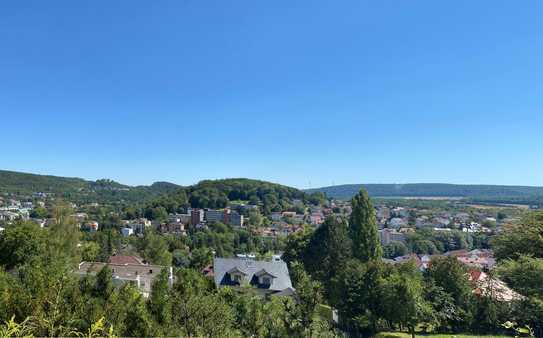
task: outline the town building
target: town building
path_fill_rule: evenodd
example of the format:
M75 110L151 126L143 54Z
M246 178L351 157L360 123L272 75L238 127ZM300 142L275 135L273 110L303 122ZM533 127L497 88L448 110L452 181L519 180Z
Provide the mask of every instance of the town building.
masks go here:
M123 237L127 237L134 234L134 230L131 228L127 227L123 227L122 229L121 227L121 233Z
M393 241L401 242L405 243L406 239L406 235L393 229L384 228L386 229L379 230L379 234L381 245L385 246L386 245Z
M469 279L472 285L473 293L477 296L491 297L492 299L503 302L508 302L520 300L525 298L510 288L502 281L496 278L491 277L486 273L482 271L473 269L469 271Z
M204 222L205 214L204 210L200 209L188 209L190 210L191 218L191 225L195 226Z
M165 223L161 223L158 227L159 231L162 233L166 233L182 235L186 235L185 224L181 222L169 222Z
M95 221L89 221L91 222L86 222L81 228L82 230L91 231L89 232L94 232L98 231L99 227L99 223Z
M228 224L233 225L231 226L243 227L244 223L244 216L234 211L233 211L227 216L229 217Z
M227 214L227 211L223 210L218 210L208 209L206 210L205 211L205 218L206 222L211 223L219 223L217 222L225 223L225 214Z
M270 216L272 221L278 221L282 220L283 215L282 214L281 212L272 212Z
M191 222L191 214L189 213L185 214L170 214L168 217L168 223L182 223L186 225L190 224Z
M215 258L213 264L214 278L215 284L218 288L227 286L235 288L244 285L252 286L261 296L274 295L293 295L295 292L290 279L288 268L285 262L281 260L277 261L258 261L253 259L239 258Z
M309 216L310 222L313 225L319 225L323 223L324 221L324 215L320 212L317 212L313 213Z
M395 217L391 219L390 219L388 223L388 225L390 228L394 228L398 229L402 227L406 226L407 223L405 219L399 217Z
M115 285L121 285L125 283L132 283L138 288L144 297L148 297L151 291L152 284L154 280L161 272L164 268L168 270L169 280L170 286L173 285L173 271L172 267L146 264L140 258L133 256L112 256L108 263L98 262L81 262L78 267L76 274L83 276L89 274L96 275L103 267L108 266L112 272L112 278Z
M134 234L140 234L140 235L144 234L147 228L151 227L152 223L151 221L145 218L139 218L139 219L124 221L123 222L125 225L125 227L133 229Z

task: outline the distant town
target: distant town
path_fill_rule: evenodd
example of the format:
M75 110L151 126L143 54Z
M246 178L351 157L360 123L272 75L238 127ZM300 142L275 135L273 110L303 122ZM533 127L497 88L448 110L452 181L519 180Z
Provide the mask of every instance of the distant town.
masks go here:
M479 325L478 320L466 317L473 305L485 312L483 300L490 299L501 307L512 308L525 303L529 294L517 286L504 260L514 256L508 248L509 233L538 213L536 205L475 202L466 198L446 197L370 197L363 188L352 200L330 197L321 191L304 191L268 182L243 179L204 181L187 188L164 183L134 188L108 180L93 182L26 174L9 173L0 194L0 249L8 252L20 246L37 249L15 251L16 255L1 255L0 260L9 273L20 277L17 268L41 259L50 259L50 248L57 246L72 248L56 258L65 268L58 278L70 276L74 287L90 293L115 292L120 296L131 290L141 297L139 302L156 311L167 305L156 305L157 297L164 303L170 293L176 296L166 303L178 311L187 311L175 327L189 337L195 324L201 332L213 331L214 326L195 322L194 311L204 312L215 304L198 308L185 308L200 296L187 293L184 288L202 286L198 292L207 295L212 302L222 302L223 292L235 291L241 302L257 299L268 307L279 299L295 307L298 320L306 320L309 326L288 328L298 336L312 336L307 327L318 325L320 331L342 336L346 332L372 332L398 329L394 322L384 322L377 327L354 324L352 311L362 302L353 297L393 298L389 303L359 311L372 311L377 316L406 323L390 314L396 311L396 299L404 294L404 280L417 291L400 310L409 312L411 302L429 307L431 313L438 313L451 306L472 327ZM452 300L455 288L444 294L446 301L432 299L434 292L443 293L447 283L454 283L465 292L462 299ZM121 328L128 335L151 335L149 328ZM444 331L455 324L454 319L446 317L437 322ZM368 277L367 283L376 283L379 294L359 281ZM237 309L238 303L225 305L224 314ZM431 317L418 316L415 321L428 324ZM345 298L337 297L335 289L351 295ZM221 330L235 329L231 320ZM377 269L378 278L368 273L373 267ZM279 310L282 316L289 316L287 308ZM39 186L52 188L45 190L32 190ZM285 320L289 327L297 321Z

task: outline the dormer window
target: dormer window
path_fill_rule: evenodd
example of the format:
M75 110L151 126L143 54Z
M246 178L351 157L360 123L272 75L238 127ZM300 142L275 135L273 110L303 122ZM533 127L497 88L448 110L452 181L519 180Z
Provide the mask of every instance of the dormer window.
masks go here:
M242 282L246 273L237 267L234 268L228 271L231 281L232 281L239 284Z
M258 279L258 284L269 287L273 283L273 279L277 277L272 274L264 269L261 270L254 274Z

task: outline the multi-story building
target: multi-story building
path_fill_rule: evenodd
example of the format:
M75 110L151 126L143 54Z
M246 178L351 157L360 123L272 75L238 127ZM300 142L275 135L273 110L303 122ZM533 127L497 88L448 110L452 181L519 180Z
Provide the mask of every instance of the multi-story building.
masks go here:
M391 241L405 242L406 238L405 234L392 229L384 228L386 229L379 230L379 234L381 245L388 245Z
M244 216L238 213L239 212L232 211L228 216L228 224L233 225L231 226L243 227L244 221Z
M134 233L137 234L143 234L149 226L150 228L152 224L152 222L145 218L138 218L140 219L125 221L126 225L126 227L133 229Z
M165 233L177 234L186 235L185 226L185 224L180 222L168 222L166 223L161 223L158 228L159 228L160 232Z
M171 223L182 223L187 225L191 223L191 214L189 213L185 214L170 214L168 217L168 222Z
M191 225L195 226L196 225L201 223L204 222L204 218L205 214L204 210L200 209L188 209L190 210L191 220Z
M316 212L318 213L312 213L309 218L310 218L310 223L314 225L319 225L323 223L324 221L324 215L320 212Z
M205 218L206 222L211 223L219 223L217 222L227 223L227 220L224 219L228 217L227 215L227 211L225 210L219 210L207 209L205 212Z

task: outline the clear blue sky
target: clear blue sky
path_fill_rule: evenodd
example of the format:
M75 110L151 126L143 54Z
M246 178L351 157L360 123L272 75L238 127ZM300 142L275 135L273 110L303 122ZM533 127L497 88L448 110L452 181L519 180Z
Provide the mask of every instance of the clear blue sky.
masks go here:
M304 188L343 183L383 183L438 182L543 185L543 2L539 1L238 1L12 1L0 1L0 134L2 141L0 169L97 179L107 177L129 184L147 184L161 179L187 185L206 178L245 177L264 179Z

